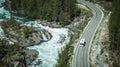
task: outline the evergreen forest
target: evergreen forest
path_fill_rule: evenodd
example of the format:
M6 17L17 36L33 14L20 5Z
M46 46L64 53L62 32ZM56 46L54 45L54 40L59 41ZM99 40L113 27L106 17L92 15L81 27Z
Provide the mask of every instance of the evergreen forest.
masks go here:
M110 50L111 50L114 55L115 53L116 58L116 62L114 62L114 66L112 67L120 67L118 65L120 62L119 57L120 59L120 0L113 0L112 14L110 20L109 26L110 38Z
M80 9L77 8L76 3L77 3L76 0L23 0L25 1L21 0L11 0L10 7L11 5L11 10L15 12L24 16L26 16L33 19L37 19L46 20L50 22L54 21L59 22L61 23L59 24L65 25L70 24L70 22L74 20L75 17L80 15Z

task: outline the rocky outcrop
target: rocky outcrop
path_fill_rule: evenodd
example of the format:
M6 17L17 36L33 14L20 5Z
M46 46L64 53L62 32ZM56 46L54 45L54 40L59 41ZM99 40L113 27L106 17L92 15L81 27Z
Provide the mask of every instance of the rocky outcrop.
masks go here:
M39 53L35 50L29 49L31 50L24 50L24 51L26 54L25 59L26 57L26 64L29 65L35 60Z
M35 30L35 32L31 34L32 35L27 38L24 38L24 37L18 41L20 41L20 44L21 42L23 46L31 46L40 44L41 42L48 41L52 38L52 36L47 30L43 29L37 29L39 30Z
M31 65L31 64L36 58L39 53L35 50L31 50L28 49L24 50L22 51L24 52L19 52L19 54L13 55L12 58L14 58L14 61L10 63L16 67L21 67L22 66L23 67Z
M48 26L52 28L61 28L62 27L59 22L50 22L44 21L40 21L40 25L41 24L44 26Z
M48 41L52 38L52 36L47 30L39 28L25 26L21 26L21 27L17 29L11 28L4 28L2 29L7 31L3 31L6 33L6 37L9 38L10 41L14 43L18 43L19 42L21 46L26 46L26 47L40 44L41 42Z
M13 44L12 45L8 43L10 41L6 40L6 38L1 39L0 37L0 60L1 58L0 63L0 67L26 67L30 65L32 61L36 59L37 55L39 54L36 50L30 49L29 49L25 47L20 46L19 43Z

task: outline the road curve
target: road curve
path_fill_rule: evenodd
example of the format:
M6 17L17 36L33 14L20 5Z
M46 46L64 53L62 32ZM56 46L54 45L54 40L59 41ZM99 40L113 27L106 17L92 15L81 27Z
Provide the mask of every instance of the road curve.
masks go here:
M78 0L78 2L82 4L87 6L88 7L92 10L93 16L85 28L82 34L81 35L79 41L81 38L85 38L85 42L86 42L85 46L81 47L81 45L80 47L78 42L78 44L75 48L73 57L72 62L72 63L71 67L90 67L89 60L89 56L90 46L92 45L90 45L92 41L96 31L102 20L104 15L101 9L95 5L89 2L82 0Z

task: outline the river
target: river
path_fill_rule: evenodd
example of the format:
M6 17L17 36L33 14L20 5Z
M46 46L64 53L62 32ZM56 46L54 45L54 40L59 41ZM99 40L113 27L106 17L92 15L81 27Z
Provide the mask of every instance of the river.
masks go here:
M41 59L42 60L42 64L39 64L37 67L54 67L57 62L58 56L58 51L59 53L64 46L65 48L66 43L70 42L69 41L68 30L67 28L51 28L47 26L44 26L38 23L42 21L38 21L36 20L34 21L29 21L25 22L27 26L28 25L31 23L34 23L33 27L34 26L35 27L39 27L45 29L51 33L52 35L52 36L51 40L50 40L46 42L44 42L38 45L29 47L27 48L32 49L36 49L39 53L38 57L37 57L36 61L33 62L33 64L38 60ZM9 13L11 12L5 9L3 8L5 7L2 7L1 3L6 2L4 0L0 0L0 22L3 21L2 15L3 16L4 14L5 17L9 19L11 14ZM59 42L61 38L62 35L63 37L64 35L65 39L63 42ZM21 17L15 16L13 17L18 18L15 20L20 21L19 19L21 19ZM32 67L36 67L34 65L29 66ZM0 32L2 32L2 30L0 27Z

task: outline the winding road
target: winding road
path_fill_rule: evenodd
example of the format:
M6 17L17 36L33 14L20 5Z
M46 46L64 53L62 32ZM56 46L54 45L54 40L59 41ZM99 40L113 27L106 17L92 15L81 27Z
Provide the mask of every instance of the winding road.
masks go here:
M79 42L78 44L75 48L73 57L72 62L72 63L71 67L90 67L89 61L90 63L89 59L89 55L91 43L95 34L95 33L97 30L102 20L104 15L101 9L97 6L92 3L82 0L78 0L78 2L90 8L93 14L93 16L85 28L82 34L81 35L79 41L81 38L85 38L85 42L86 42L85 46L81 47L83 46L79 46Z

